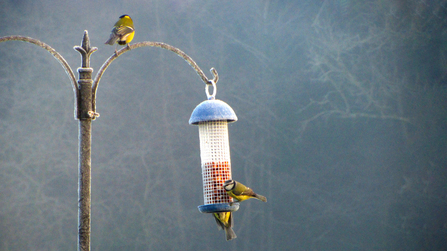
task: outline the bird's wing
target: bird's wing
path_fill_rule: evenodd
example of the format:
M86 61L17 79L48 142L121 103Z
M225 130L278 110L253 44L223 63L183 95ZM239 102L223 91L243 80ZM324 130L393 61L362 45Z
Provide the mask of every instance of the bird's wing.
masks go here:
M254 195L256 195L251 188L247 187L240 195L256 196Z
M128 26L118 26L120 27L115 27L112 32L118 36L120 36L121 37L134 31L134 29L132 27Z
M232 228L234 223L233 221L233 217L232 213L230 213L229 220L229 227Z
M217 224L217 226L219 230L223 230L225 227L223 223L214 215L213 215L215 220Z

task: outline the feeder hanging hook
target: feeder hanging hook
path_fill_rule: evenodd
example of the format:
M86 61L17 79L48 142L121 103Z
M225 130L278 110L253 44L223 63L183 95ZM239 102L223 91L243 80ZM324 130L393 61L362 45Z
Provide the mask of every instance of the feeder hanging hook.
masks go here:
M214 80L210 80L208 81L212 84L206 84L205 89L205 90L207 97L208 100L214 100L215 98L215 97L217 90L216 82ZM213 92L210 96L209 90L209 87L212 86L213 88Z

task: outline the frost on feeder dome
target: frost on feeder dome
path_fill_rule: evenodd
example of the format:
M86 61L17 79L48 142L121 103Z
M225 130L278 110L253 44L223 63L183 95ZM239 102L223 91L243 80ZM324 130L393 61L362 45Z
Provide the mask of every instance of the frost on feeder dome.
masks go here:
M229 105L224 102L220 100L213 99L204 101L197 106L194 110L189 121L190 124L196 125L200 123L200 122L221 121L233 122L237 121L237 117L234 111Z
M232 108L227 104L220 100L211 99L204 101L197 106L192 113L189 123L194 125L198 125L199 129L202 174L203 184L204 205L199 206L199 211L203 213L225 212L232 211L237 211L239 207L239 203L234 203L232 198L225 192L222 186L226 180L232 179L228 130L228 123L237 121L237 117Z

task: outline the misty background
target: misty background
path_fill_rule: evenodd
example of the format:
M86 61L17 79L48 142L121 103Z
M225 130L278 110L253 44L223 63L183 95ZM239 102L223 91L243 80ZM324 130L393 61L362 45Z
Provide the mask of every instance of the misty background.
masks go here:
M203 83L192 68L174 53L158 48L139 48L126 53L112 63L99 83L97 109L101 116L93 122L92 155L92 250L445 250L447 241L447 0L390 0L214 1L195 0L63 1L1 0L0 5L0 36L21 35L39 39L63 55L75 72L80 65L80 54L72 48L80 44L84 30L88 29L91 45L100 49L91 56L94 76L104 61L114 53L114 47L105 44L113 25L121 14L128 14L133 18L136 32L133 42L151 41L164 42L179 48L192 57L208 76L210 67L215 67L220 76L216 97L228 103L240 119L229 126L233 177L268 198L268 203L252 200L244 202L234 216L237 239L227 242L223 231L218 231L213 216L200 213L196 207L203 204L198 128L187 123L193 109L206 98ZM32 44L15 41L0 43L0 250L77 250L77 123L73 115L73 91L64 70L48 52Z

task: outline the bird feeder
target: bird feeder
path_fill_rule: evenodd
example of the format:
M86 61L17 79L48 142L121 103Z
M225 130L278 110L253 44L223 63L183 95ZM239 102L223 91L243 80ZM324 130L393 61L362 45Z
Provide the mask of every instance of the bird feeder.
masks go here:
M201 163L203 186L204 205L199 206L199 211L203 213L228 212L237 211L239 207L239 203L233 203L233 199L227 194L223 188L223 183L227 180L232 179L229 142L228 127L228 123L237 121L237 117L234 111L229 105L222 101L214 99L216 88L213 83L214 91L213 95L209 95L208 89L206 89L208 98L197 106L192 113L189 123L193 125L198 125L199 130Z

